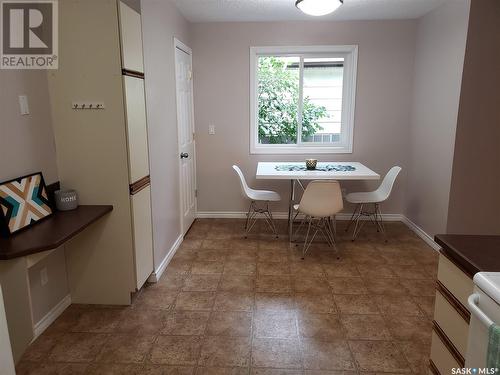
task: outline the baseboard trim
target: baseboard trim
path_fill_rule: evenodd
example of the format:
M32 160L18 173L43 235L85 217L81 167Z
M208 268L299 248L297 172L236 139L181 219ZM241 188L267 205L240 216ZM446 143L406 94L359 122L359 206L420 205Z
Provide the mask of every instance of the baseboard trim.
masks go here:
M406 216L403 216L403 218L402 222L404 222L408 227L431 247L435 250L438 251L442 248L435 242L434 242L433 238L420 227Z
M183 236L181 234L176 240L165 257L162 261L159 266L149 277L147 281L153 283L155 283L159 281L163 273L173 257L181 244L183 240Z
M439 250L440 246L434 242L432 237L416 224L412 221L402 214L382 214L383 221L394 222L402 222L431 247L435 250ZM196 215L197 218L216 218L239 219L246 218L246 212L230 211L199 211ZM273 212L273 216L277 219L288 219L288 212ZM352 213L341 213L336 216L339 221L350 220ZM369 217L362 217L361 220L369 220Z
M201 211L196 214L196 218L219 218L238 219L242 219L246 218L246 212L228 211ZM382 214L383 219L390 222L397 221L403 221L403 215L399 214ZM279 219L288 219L288 212L273 212L272 214L274 218ZM344 220L350 220L352 213L341 213L336 215L337 220L343 221ZM363 216L360 220L369 220L368 217Z
M72 295L68 294L55 306L38 322L34 326L34 336L33 341L41 335L59 316L63 313L65 309L71 305L71 296Z

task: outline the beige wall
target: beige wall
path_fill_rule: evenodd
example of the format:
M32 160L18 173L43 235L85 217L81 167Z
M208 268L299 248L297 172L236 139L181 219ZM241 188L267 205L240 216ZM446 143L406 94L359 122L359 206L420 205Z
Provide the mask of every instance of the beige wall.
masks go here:
M305 155L285 156L249 155L249 47L256 46L359 44L359 53L353 154L320 155L318 159L335 161L350 160L362 162L381 174L385 174L396 163L404 168L395 188L394 194L382 209L387 213L402 213L404 206L404 188L407 171L408 132L412 82L416 22L412 20L402 21L313 22L251 23L214 23L193 25L195 117L197 146L198 211L244 211L248 204L241 198L239 184L231 167L232 163L240 164L251 186L274 188L281 193L284 201L274 209L285 211L289 186L288 182L256 181L255 174L258 161L280 160L305 160ZM377 186L377 182L365 183L343 183L349 189L364 189ZM216 125L216 135L208 136L208 124Z
M154 262L157 269L181 233L180 219L177 132L174 51L173 38L176 37L188 45L191 44L189 24L180 14L170 1L158 0L142 0L142 16L145 71L145 86L146 90L150 160L150 168L152 197L154 245Z
M497 213L500 209L500 114L499 94L500 78L500 2L496 0L474 0L471 5L469 29L465 59L456 138L447 230L451 233L482 234L500 234L500 217Z
M446 228L455 136L467 30L470 0L453 0L446 3L425 16L418 21L412 112L410 133L410 169L407 188L407 203L406 216L431 235L445 232Z
M34 172L42 171L47 183L52 183L58 180L54 139L51 122L50 107L48 92L47 76L45 71L16 71L0 70L0 148L2 157L0 157L0 182ZM30 109L30 115L20 116L18 95L27 95Z
M47 75L45 71L12 71L0 70L0 135L0 182L34 172L42 171L47 184L58 181L58 176L54 138L48 89ZM38 280L40 276L39 272L30 272L31 300L35 323L49 312L68 292L66 269L63 250L61 249L45 259L41 268L46 267L49 281L48 285L42 286ZM18 99L18 95L28 95L30 115L20 116Z

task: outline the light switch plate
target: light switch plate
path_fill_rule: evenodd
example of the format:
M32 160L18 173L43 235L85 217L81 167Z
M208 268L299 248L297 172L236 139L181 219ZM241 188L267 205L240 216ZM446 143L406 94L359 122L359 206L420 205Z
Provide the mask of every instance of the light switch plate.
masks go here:
M20 114L23 115L29 115L29 111L28 98L26 95L21 95L19 96Z
M215 130L215 125L209 125L209 129L208 131L209 135L215 135L216 131Z
M40 274L41 286L45 286L48 282L48 277L47 268L42 268L40 272Z

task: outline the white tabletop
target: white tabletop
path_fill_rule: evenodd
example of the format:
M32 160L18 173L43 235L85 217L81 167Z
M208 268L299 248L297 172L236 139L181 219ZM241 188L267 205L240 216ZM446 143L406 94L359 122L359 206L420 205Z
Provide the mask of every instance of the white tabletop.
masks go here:
M380 179L380 175L370 169L364 165L358 162L318 162L318 167L326 165L346 165L354 167L355 171L320 171L316 170L292 171L280 171L276 170L276 166L281 165L296 165L305 166L305 162L259 162L257 167L256 178L259 179L283 179L318 180L322 179L343 180L375 180Z

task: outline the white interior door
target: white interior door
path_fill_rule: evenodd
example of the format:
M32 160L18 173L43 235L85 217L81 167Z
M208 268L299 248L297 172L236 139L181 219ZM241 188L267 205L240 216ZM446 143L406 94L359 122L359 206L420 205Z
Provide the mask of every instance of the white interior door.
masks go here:
M195 218L196 206L196 175L195 152L194 124L193 115L193 92L192 69L192 54L190 49L179 41L175 39L175 55L176 77L177 103L177 112L178 134L180 169L180 185L182 225L183 234L185 234L192 224Z

